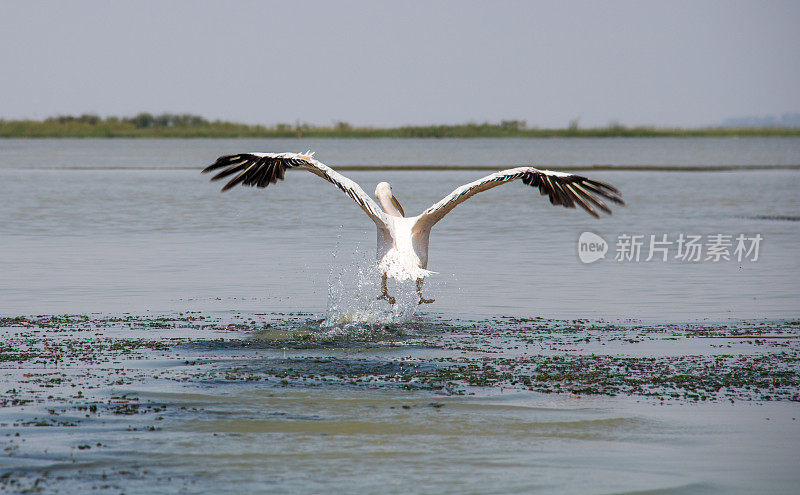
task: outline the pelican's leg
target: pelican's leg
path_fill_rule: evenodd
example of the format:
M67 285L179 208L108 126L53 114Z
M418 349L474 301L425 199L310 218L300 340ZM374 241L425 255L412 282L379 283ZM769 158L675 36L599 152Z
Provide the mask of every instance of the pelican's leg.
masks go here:
M396 301L394 297L390 296L388 292L387 279L387 274L384 273L382 276L382 293L377 298L378 300L385 299L390 303L388 304L394 305Z
M420 298L420 300L418 304L429 304L434 302L436 300L432 299L428 299L424 298L421 292L422 287L424 280L425 279L419 278L421 279L417 279L417 291Z

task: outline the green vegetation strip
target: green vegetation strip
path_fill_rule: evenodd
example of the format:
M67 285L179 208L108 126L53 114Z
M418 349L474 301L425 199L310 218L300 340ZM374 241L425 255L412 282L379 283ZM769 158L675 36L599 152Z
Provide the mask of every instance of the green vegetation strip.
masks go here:
M565 128L544 128L530 127L523 120L508 120L497 123L470 123L449 125L406 126L387 128L353 126L345 122L337 122L329 126L320 126L298 122L294 124L281 123L271 126L242 124L217 120L209 121L200 116L185 114L168 114L154 115L142 113L133 117L100 117L96 115L62 116L48 118L44 120L0 120L0 137L15 138L311 138L507 138L634 137L800 137L800 128L769 127L747 128L715 127L693 128L660 128L648 126L628 127L614 122L605 127L580 128L575 121Z

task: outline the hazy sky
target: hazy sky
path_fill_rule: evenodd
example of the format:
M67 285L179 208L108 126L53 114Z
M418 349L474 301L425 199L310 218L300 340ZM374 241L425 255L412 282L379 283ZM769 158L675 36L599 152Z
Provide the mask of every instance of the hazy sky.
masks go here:
M232 1L60 1L48 2L0 0L0 118L42 118L59 114L131 115L141 111L187 113L235 121L269 124L299 120L322 125L341 119L359 125L390 125L526 119L530 125L563 127L575 117L588 126L618 121L625 124L696 125L715 124L728 117L800 112L800 3L796 1L600 1L546 2L314 1L300 2Z

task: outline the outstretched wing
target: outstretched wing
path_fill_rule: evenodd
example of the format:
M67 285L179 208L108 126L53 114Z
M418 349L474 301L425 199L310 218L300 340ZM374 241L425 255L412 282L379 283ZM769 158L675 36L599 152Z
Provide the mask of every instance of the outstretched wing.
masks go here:
M233 176L221 191L223 192L234 187L239 184L263 188L284 179L285 170L293 168L301 168L309 171L333 184L355 201L374 222L380 226L386 225L385 212L368 196L358 184L318 161L313 158L313 153L307 152L306 154L290 153L246 153L222 156L217 159L215 163L205 168L202 173L221 169L210 181L214 181Z
M459 187L443 199L426 210L420 217L417 223L421 228L430 227L440 220L455 207L476 194L500 185L520 179L527 185L538 188L541 195L548 195L552 204L572 208L578 205L594 217L600 218L595 207L610 215L612 210L600 198L604 198L616 204L624 205L620 192L614 187L608 184L584 177L567 173L536 169L532 167L518 167L497 172Z

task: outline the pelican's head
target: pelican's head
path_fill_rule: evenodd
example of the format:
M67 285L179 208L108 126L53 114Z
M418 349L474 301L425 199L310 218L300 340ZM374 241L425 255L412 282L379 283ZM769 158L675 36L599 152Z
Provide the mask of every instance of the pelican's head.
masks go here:
M405 217L405 215L402 207L397 199L393 194L390 184L387 182L382 182L377 185L374 193L376 198L386 213L395 216Z

